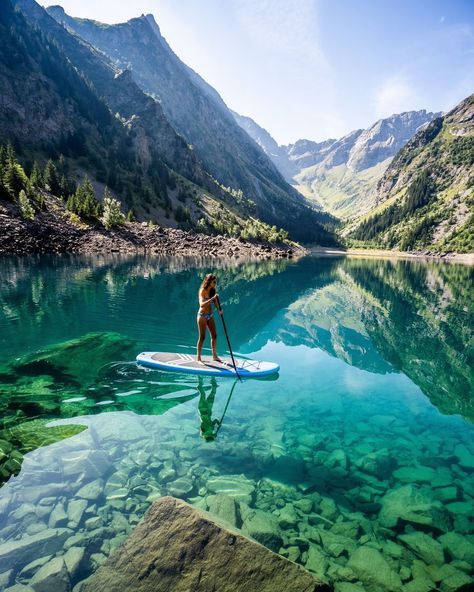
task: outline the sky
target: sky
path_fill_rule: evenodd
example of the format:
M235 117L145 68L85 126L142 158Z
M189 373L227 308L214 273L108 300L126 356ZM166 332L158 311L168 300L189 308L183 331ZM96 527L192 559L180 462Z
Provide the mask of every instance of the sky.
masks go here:
M409 110L447 111L474 91L474 0L133 0L57 0L69 15L111 23L123 22L138 15L152 13L164 36L175 53L216 89L230 108L253 119L262 126L282 145L304 138L318 141L330 138L338 138L354 129L367 127L382 117Z

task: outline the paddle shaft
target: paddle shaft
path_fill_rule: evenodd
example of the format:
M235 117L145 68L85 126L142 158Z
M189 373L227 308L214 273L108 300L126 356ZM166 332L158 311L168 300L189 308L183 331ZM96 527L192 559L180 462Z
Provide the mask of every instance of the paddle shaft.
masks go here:
M236 364L234 358L228 334L227 329L224 318L223 312L221 308L220 302L218 296L214 301L218 310L219 311L223 326L228 345L235 372L240 381L242 379L241 378L237 370Z

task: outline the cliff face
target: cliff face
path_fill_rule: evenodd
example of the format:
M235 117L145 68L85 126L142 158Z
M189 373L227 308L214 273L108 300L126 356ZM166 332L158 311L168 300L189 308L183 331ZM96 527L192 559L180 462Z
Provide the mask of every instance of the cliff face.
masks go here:
M60 23L108 56L118 68L131 68L133 78L142 89L160 102L165 115L187 142L192 145L207 171L221 184L243 192L244 196L256 203L256 214L266 222L284 226L299 240L318 240L318 235L325 235L319 223L330 221L329 217L322 216L309 207L302 196L287 184L272 162L263 151L236 122L217 92L195 73L178 59L161 35L159 28L151 15L140 17L118 25L106 25L88 20L71 18L59 7L50 7L49 12Z
M474 162L474 95L471 95L445 116L437 118L413 137L392 161L379 183L376 194L377 206L371 216L365 218L349 229L349 236L358 240L370 241L375 245L393 246L403 249L432 249L446 251L470 252L474 250L474 178L472 173Z

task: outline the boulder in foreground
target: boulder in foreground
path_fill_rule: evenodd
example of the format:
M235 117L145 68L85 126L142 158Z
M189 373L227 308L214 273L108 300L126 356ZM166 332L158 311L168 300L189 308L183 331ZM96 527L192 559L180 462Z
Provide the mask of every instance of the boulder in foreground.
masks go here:
M217 590L222 592L311 592L329 590L327 586L318 581L304 569L243 536L216 523L209 514L194 508L185 502L171 497L165 497L156 501L147 512L144 520L121 547L87 580L80 587L80 592L117 592L170 592L190 592L211 592Z

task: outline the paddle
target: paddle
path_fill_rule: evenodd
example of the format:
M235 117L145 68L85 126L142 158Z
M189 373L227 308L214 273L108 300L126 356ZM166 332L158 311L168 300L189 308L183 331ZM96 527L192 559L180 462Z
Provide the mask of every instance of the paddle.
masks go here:
M221 307L220 302L218 297L216 297L214 301L218 310L219 311L223 326L227 341L231 357L235 372L239 380L242 380L237 370L229 338L224 318L223 312Z

